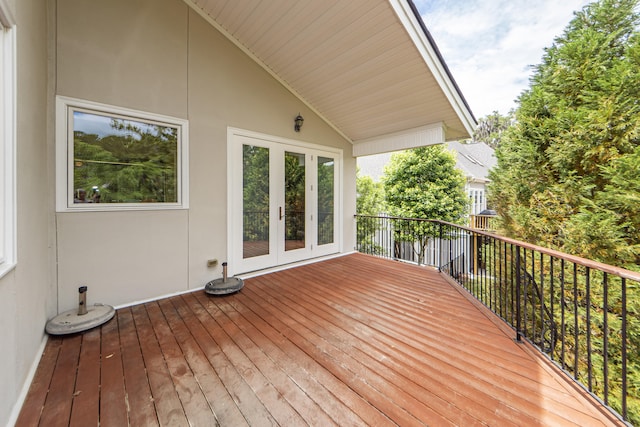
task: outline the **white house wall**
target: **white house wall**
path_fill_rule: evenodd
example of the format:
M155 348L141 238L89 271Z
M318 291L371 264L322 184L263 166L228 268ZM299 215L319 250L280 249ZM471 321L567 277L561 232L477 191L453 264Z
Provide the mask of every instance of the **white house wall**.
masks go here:
M89 286L89 300L118 305L202 287L206 281L221 276L221 268L207 268L207 259L226 260L227 213L226 204L226 158L227 130L229 126L312 143L341 148L349 154L352 147L329 126L312 113L294 96L180 0L57 0L57 94L189 120L189 208L185 210L57 213L58 301L59 312L72 308L77 304L77 287L83 284ZM355 210L355 159L349 156L344 159L343 195L345 250L354 248L353 214ZM293 119L299 112L305 119L303 129L299 134L293 131Z
M44 324L49 316L55 313L55 289L51 248L54 242L53 215L52 170L48 154L52 149L51 131L47 103L48 82L47 53L47 2L43 0L21 0L12 2L17 34L17 125L16 129L17 149L16 157L17 205L17 266L0 279L0 340L2 347L0 354L0 425L7 425L17 412L20 394L38 357L44 337Z

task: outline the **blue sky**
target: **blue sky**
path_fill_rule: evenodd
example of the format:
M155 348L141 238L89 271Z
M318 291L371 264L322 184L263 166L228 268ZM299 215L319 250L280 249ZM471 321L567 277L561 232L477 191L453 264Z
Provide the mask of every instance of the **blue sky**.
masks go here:
M476 118L480 118L497 111L503 114L516 107L515 99L528 87L533 65L540 64L545 47L551 46L555 38L561 35L573 16L573 12L581 9L592 1L586 0L494 0L477 1L453 0L413 0L419 11Z

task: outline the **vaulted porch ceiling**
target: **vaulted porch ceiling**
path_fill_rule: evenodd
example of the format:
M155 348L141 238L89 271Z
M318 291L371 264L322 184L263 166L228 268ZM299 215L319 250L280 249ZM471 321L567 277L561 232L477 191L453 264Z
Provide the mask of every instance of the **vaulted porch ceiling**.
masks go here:
M295 0L184 0L254 59L352 143L368 145L376 151L391 151L396 145L441 142L469 137L475 125L475 119L447 69L410 0Z

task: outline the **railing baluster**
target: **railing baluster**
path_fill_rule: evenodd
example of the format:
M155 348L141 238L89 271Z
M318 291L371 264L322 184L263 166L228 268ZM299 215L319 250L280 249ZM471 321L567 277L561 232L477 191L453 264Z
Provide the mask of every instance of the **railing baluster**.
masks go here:
M577 276L577 264L573 262L573 300L574 308L573 312L574 318L574 378L579 380L579 367L578 363L579 359L579 341L578 318L578 299Z
M499 245L502 252L504 256L500 258L500 317L506 320L507 314L507 297L505 293L506 286L507 270L507 242L504 242L504 249L502 248L503 244ZM504 258L504 271L502 268L503 263L501 262Z
M443 229L444 225L440 223L439 226L439 257L440 259L438 268L441 273L442 270L442 257L443 249L442 251L443 233Z
M588 266L585 273L586 275L586 281L585 285L586 289L586 328L587 350L587 357L588 379L588 387L589 391L593 391L592 364L591 332L591 320L590 309L591 301L590 294L591 290L590 273L590 269Z
M521 263L520 256L520 248L518 245L516 248L516 259L515 263L516 273L516 337L517 341L521 341L521 303L521 288L522 282L520 272L521 268L520 263Z
M491 286L493 299L492 300L492 310L497 313L497 308L498 304L497 299L497 288L496 288L498 281L498 277L500 277L496 275L497 268L496 270L497 257L498 255L496 251L496 239L491 239L492 245L492 276L491 282L492 282Z
M550 279L550 289L549 293L550 303L550 310L551 332L551 339L549 355L550 355L552 360L556 360L555 354L556 334L555 325L554 318L555 320L554 299L554 262L555 258L552 256L549 257L550 267L550 271L549 275Z
M520 277L520 285L521 299L524 306L520 313L519 318L521 315L524 326L522 330L525 336L530 336L527 332L528 325L527 322L528 318L527 313L528 287L529 282L528 278L527 265L527 250L523 248L523 254L521 258L521 266L517 270Z
M627 376L627 314L627 293L626 278L622 277L621 282L622 315L622 382L622 394L621 398L622 402L622 414L623 418L628 419L627 396L628 379Z
M540 253L539 267L540 271L540 282L539 286L540 306L539 312L540 324L540 339L541 347L545 352L545 323L544 310L545 304L544 281L544 254Z
M561 325L562 329L561 338L561 365L563 369L566 369L565 351L566 345L566 332L565 311L565 307L566 303L565 298L565 260L561 259L560 285L561 287L560 295L561 313Z
M603 348L603 357L604 397L605 404L609 405L609 375L608 366L609 362L608 358L609 346L608 310L609 312L608 301L608 274L605 272L603 276Z

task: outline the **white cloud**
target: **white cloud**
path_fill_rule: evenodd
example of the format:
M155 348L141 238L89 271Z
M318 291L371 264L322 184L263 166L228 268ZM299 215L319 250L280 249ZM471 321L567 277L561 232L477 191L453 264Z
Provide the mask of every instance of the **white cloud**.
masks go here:
M454 77L476 117L483 117L495 111L505 114L516 106L515 99L528 87L533 65L540 63L545 47L551 46L555 38L562 35L574 13L591 1L585 0L539 0L534 2L527 0L490 0L483 2L471 2L460 0L446 0L442 1L422 0L415 3Z

